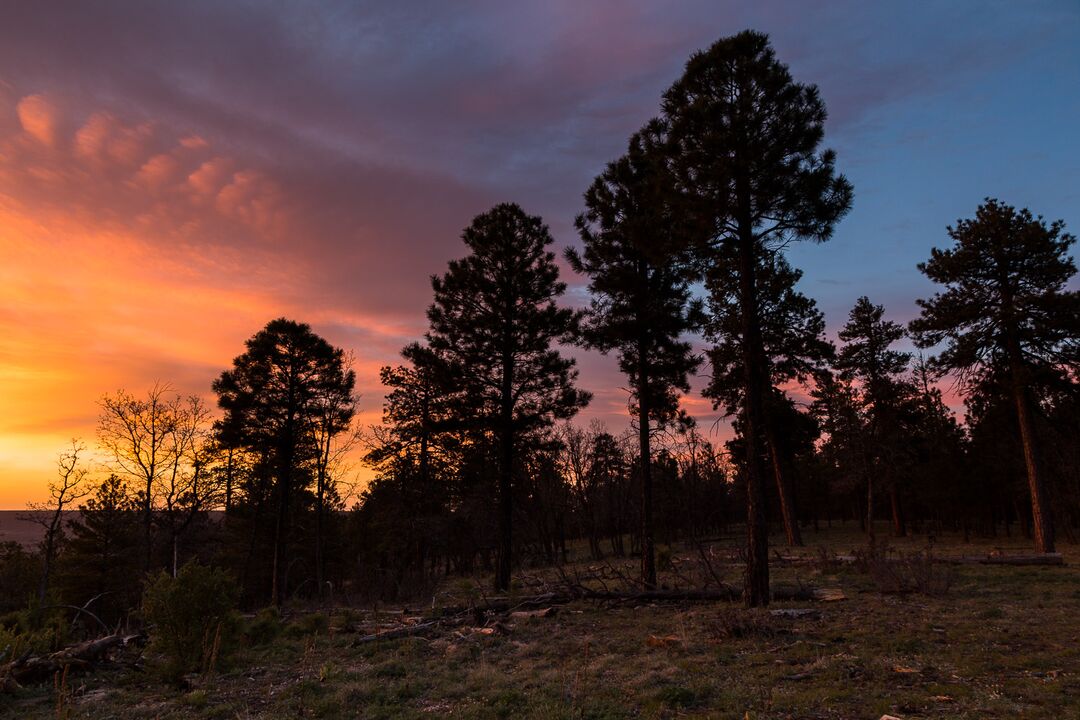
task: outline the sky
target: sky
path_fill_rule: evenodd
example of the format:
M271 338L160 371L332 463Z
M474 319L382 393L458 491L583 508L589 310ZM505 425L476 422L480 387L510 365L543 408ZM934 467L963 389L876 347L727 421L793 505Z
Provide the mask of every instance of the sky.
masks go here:
M465 253L459 234L472 218L498 202L514 201L549 223L558 250L577 242L572 224L590 180L624 150L628 136L658 112L661 93L678 77L690 53L747 27L765 32L797 81L817 84L829 111L825 142L856 189L853 209L826 245L795 245L788 257L805 272L801 290L818 300L833 336L859 295L885 305L887 318L907 322L934 288L915 267L947 239L945 228L990 196L1080 228L1080 4L1076 0L901 2L638 2L627 0L516 2L115 2L0 3L0 508L16 509L43 497L59 452L76 437L93 446L99 397L122 388L138 393L158 382L212 399L208 386L243 348L243 342L276 316L305 321L334 344L355 352L363 423L379 422L383 393L376 373L425 330L431 276ZM596 395L583 420L601 419L616 431L626 426L626 393L613 358L577 350L582 385ZM697 394L686 403L716 440L730 432ZM563 267L571 303L585 302L584 281Z

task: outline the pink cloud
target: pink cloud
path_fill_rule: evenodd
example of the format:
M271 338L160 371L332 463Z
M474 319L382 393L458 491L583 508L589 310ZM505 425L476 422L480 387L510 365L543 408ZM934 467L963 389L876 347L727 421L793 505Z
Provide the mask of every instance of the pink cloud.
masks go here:
M30 95L20 100L16 108L18 117L23 130L29 135L44 145L51 148L56 144L59 134L59 120L57 110L54 104L42 95Z
M158 190L175 178L179 170L179 163L175 157L167 154L158 154L147 160L136 174L134 180L138 184L152 190Z
M104 113L95 113L90 116L82 127L76 132L74 146L77 155L87 159L99 159L104 152L106 143L112 127L115 122L111 115Z
M206 148L209 144L205 139L196 135L188 135L180 139L180 145L185 148L191 150L196 150Z
M190 174L187 179L189 185L195 192L197 196L208 198L216 196L222 186L226 183L233 164L230 159L223 157L216 157L202 163L199 168Z
M251 170L243 170L235 173L227 184L219 190L215 199L215 206L223 215L237 219L261 231L272 232L279 228L279 222L284 220L281 210L282 199L280 189L276 183L257 171Z

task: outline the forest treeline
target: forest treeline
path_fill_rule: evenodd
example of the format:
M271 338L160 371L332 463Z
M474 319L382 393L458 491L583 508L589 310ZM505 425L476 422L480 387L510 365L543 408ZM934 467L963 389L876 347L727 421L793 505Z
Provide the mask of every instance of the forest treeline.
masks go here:
M145 577L195 560L229 570L247 606L286 603L295 598L390 599L421 597L447 576L491 574L496 590L509 589L515 568L564 563L573 545L593 558L639 557L641 587L653 588L668 545L745 533L745 601L752 606L769 602L768 529L782 530L787 545L802 545L808 532L836 522L858 522L872 541L874 532L1028 536L1036 552L1053 552L1059 535L1074 543L1080 527L1080 293L1068 289L1076 272L1065 227L991 198L947 230L920 269L938 288L908 327L891 321L873 298L858 298L833 344L821 310L798 287L802 274L784 255L791 242L827 242L855 196L823 141L826 109L816 87L796 82L762 35L748 30L693 55L650 119L587 189L576 225L581 241L564 259L588 283L589 307L571 308L548 227L514 203L501 204L477 216L462 234L466 253L433 279L428 332L380 375L387 392L381 426L359 428L351 358L300 322L278 318L256 333L212 386L220 413L163 385L141 393L116 392L102 398L97 444L108 460L108 473L89 474L80 442L61 454L50 500L34 508L45 538L36 550L7 545L0 550L0 612L35 606L90 607L103 624L112 625L137 606ZM626 433L573 421L591 396L578 382L572 346L614 354L626 379L631 427ZM733 423L734 439L714 444L679 404L698 372L709 377L703 395ZM347 508L353 459L361 455L376 475ZM967 406L962 425L942 400L942 379L957 387Z

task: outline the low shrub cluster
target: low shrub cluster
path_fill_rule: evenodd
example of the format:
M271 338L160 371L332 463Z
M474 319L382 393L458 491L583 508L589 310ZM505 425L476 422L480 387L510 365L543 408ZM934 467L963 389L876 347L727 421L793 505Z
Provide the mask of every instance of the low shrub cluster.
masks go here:
M178 679L186 674L211 672L234 651L238 624L235 612L239 598L238 586L227 572L192 562L183 566L174 578L163 572L148 583L142 602L143 615L148 624L152 648L165 656L164 674L171 679Z

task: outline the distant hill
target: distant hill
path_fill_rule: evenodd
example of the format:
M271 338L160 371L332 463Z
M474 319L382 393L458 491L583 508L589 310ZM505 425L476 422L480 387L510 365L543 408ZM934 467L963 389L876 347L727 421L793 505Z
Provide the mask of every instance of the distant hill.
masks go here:
M44 530L42 526L26 518L34 513L24 510L0 510L0 543L13 541L25 546L32 546L39 542L43 536ZM64 511L64 520L67 524L76 519L79 514L78 510ZM211 511L209 514L212 520L219 520L224 513L220 511Z
M31 512L23 510L0 510L0 542L7 542L14 541L26 546L31 546L40 541L44 531L42 526L26 518ZM65 522L69 522L77 516L78 510L65 512Z

